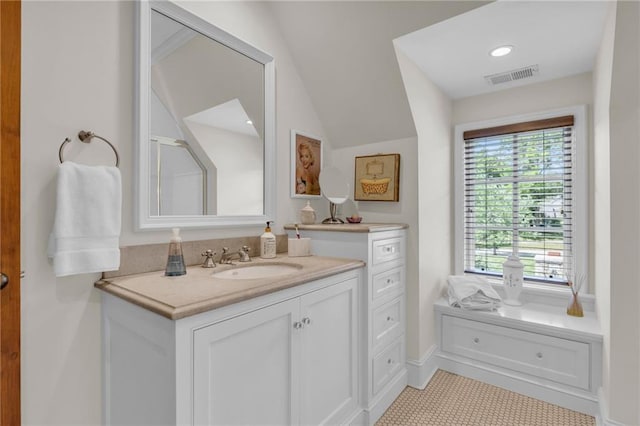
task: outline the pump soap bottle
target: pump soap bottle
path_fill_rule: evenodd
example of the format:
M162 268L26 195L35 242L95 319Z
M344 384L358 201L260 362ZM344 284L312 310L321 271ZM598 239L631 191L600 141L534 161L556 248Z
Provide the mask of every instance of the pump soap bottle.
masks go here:
M272 258L276 258L276 239L275 235L271 231L270 224L274 222L271 221L267 221L265 231L260 238L260 257L265 259Z
M181 244L182 240L179 234L179 228L173 228L172 230L173 234L169 246L168 257L165 272L165 276L180 276L186 274L186 269Z

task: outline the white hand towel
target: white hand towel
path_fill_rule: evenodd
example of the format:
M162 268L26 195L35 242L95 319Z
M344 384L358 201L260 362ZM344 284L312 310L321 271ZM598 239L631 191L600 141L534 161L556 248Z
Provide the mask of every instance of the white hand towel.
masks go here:
M459 306L468 309L479 309L492 310L500 306L501 301L501 297L493 288L484 277L469 275L448 276L448 288L449 302L451 306Z
M49 241L49 255L53 260L54 272L57 277L79 274L117 270L120 264L119 238L121 229L121 216L122 194L120 170L116 167L98 166L88 166L66 161L60 165L57 182L57 198L54 226Z

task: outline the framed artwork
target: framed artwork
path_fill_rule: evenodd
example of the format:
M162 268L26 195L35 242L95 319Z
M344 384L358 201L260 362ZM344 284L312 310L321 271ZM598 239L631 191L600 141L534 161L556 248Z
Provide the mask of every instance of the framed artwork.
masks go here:
M354 194L354 200L361 201L399 201L399 180L400 154L378 154L375 155L355 157L355 171Z
M319 180L319 175L322 168L322 142L319 138L293 130L291 130L291 177L290 181L292 198L319 198L321 194Z

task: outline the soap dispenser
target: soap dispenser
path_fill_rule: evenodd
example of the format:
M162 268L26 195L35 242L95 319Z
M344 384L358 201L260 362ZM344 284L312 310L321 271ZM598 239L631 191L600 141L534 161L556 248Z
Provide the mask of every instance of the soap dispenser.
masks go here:
M181 244L182 240L179 234L179 228L173 228L172 231L173 234L170 241L167 262L165 272L165 276L180 276L186 274L186 269Z
M274 222L270 221L267 221L265 231L260 238L260 257L267 259L276 257L276 239L275 235L271 231L270 224Z

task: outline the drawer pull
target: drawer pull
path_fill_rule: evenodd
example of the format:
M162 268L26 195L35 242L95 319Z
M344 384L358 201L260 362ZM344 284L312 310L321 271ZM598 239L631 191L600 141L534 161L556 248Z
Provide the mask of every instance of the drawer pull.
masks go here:
M392 364L392 362L393 362L391 358L389 358L387 362L388 364Z
M543 357L543 356L542 352L538 352L536 355L536 356L538 359L542 359Z
M386 281L387 284L392 284L393 282L394 281L390 278L389 277Z
M310 325L311 323L311 319L307 317L306 317L302 319L302 323L305 325Z
M293 328L297 330L301 329L303 328L303 324L300 322L296 322L293 324Z
M387 253L393 253L395 250L393 246L386 246L388 247L384 247L384 252Z
M480 339L477 337L476 336L473 340L474 343L477 344L479 343Z
M387 321L393 321L393 317L389 316L387 317Z

